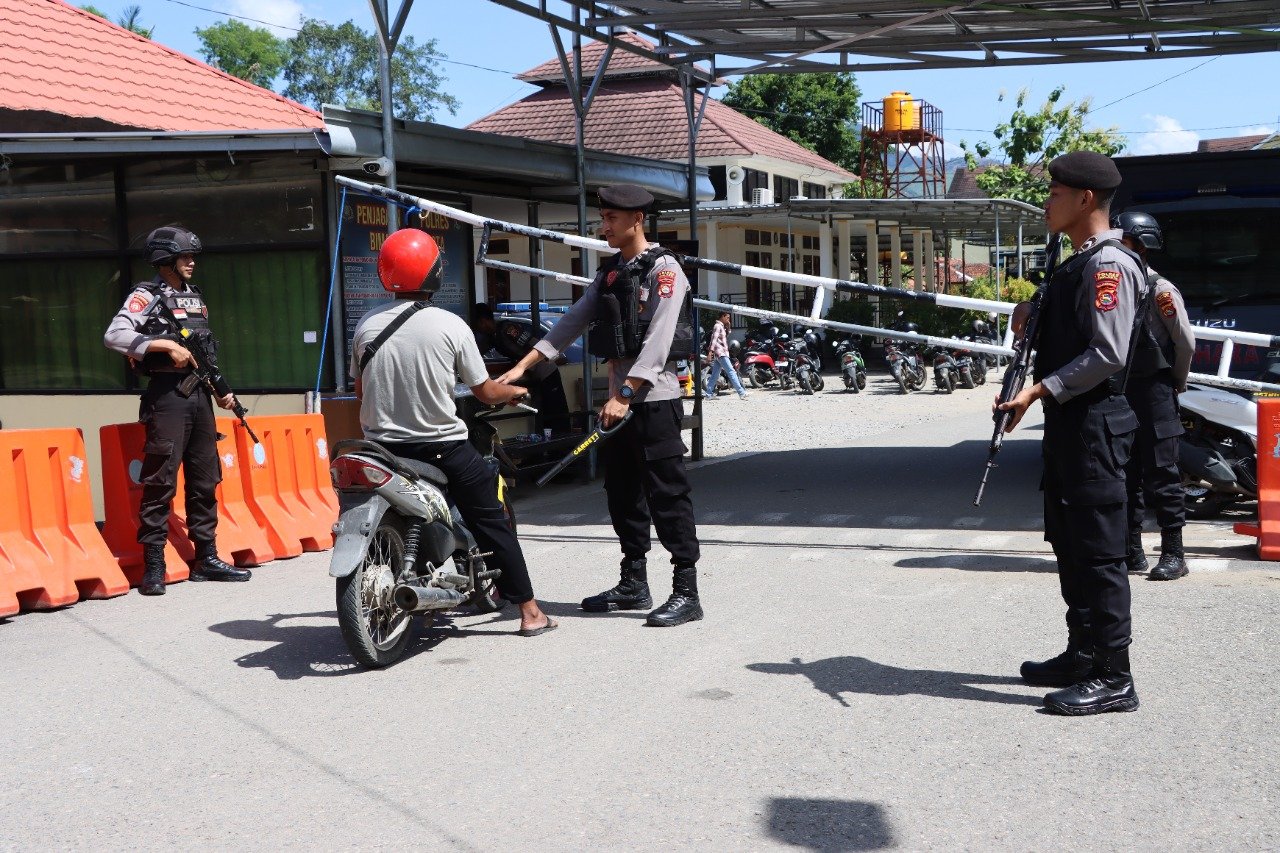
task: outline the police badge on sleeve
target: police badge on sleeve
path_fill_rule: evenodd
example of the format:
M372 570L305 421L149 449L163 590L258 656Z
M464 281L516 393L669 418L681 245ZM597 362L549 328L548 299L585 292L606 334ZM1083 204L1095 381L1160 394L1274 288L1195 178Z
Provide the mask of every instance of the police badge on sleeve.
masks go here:
M671 269L663 269L657 273L656 278L658 286L658 295L662 298L670 298L673 294L677 278L676 271Z
M1094 273L1095 293L1095 306L1098 311L1104 312L1112 310L1118 306L1118 287L1120 279L1120 272L1115 270L1099 270Z

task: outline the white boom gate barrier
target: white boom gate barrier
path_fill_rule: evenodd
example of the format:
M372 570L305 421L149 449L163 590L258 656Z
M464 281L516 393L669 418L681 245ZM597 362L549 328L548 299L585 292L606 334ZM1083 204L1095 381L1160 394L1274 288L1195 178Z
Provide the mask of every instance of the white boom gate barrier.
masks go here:
M484 229L476 263L496 268L533 274L572 284L590 284L589 279L489 259L486 255L489 236L493 230L527 236L602 253L615 252L605 241L485 217L403 192L337 175L336 182L353 190L439 214ZM678 256L682 263L696 268L838 292L856 293L928 303L941 307L1011 314L1015 307L1014 303L903 289L745 265L693 256ZM1012 354L1012 348L829 321L697 299L694 305L787 322L820 326L857 334L917 341L939 346L1007 356ZM1280 385L1232 378L1228 374L1235 344L1275 349L1280 348L1280 336L1194 326L1195 338L1222 342L1223 346L1216 375L1190 373L1187 382L1239 390L1280 392ZM815 314L823 301L815 298Z

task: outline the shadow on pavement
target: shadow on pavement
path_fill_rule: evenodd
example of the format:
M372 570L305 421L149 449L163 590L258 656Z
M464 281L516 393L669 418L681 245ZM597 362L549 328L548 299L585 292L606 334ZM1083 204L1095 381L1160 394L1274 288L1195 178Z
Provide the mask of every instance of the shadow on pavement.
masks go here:
M769 803L767 822L770 837L792 846L825 853L838 853L887 849L895 845L892 832L881 805L863 801L802 798L772 798Z
M758 528L828 526L926 530L951 527L960 519L965 529L988 531L1025 530L1038 524L1043 511L1038 486L1041 470L1039 441L1008 441L999 455L999 469L993 472L981 508L971 505L987 457L988 437L963 440L947 446L862 446L799 449L767 452L690 471L696 517L701 521L711 515L712 524ZM563 527L604 524L605 502L603 493L575 488L536 504L516 507L522 523Z
M341 636L335 611L293 614L274 614L261 619L232 620L210 626L209 630L232 639L275 644L267 648L248 653L236 659L237 665L244 668L263 668L272 671L280 680L296 680L309 677L332 677L367 671L356 663ZM411 642L400 662L432 648L434 644L420 638ZM330 624L281 624L291 619L324 619Z
M757 663L746 666L751 671L771 674L802 675L810 679L814 688L849 708L842 694L849 693L884 696L915 695L1019 705L1041 706L1042 698L988 690L972 685L1023 685L1018 677L944 671L907 669L878 663L859 656L841 656L805 663L794 657L789 663Z
M985 553L963 552L950 552L931 556L908 557L897 561L894 566L905 568L945 568L970 571L1005 572L1057 572L1057 563L1052 559L1033 556L1018 556L1000 552Z

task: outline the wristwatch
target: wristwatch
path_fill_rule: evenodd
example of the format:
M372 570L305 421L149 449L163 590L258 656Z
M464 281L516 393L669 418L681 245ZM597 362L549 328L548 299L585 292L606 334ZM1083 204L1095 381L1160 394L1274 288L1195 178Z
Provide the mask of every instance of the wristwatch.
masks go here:
M635 392L630 386L623 382L619 394L624 400L629 402L635 397Z

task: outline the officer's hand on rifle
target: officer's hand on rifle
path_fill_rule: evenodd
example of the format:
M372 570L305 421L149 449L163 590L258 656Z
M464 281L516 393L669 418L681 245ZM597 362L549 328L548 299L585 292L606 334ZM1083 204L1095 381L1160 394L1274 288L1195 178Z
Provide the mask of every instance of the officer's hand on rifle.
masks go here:
M1030 312L1031 306L1030 302L1024 301L1016 305L1010 319L1010 327L1012 330L1015 338L1021 338L1025 328L1027 318Z
M234 394L228 394L221 397L216 397L215 400L218 406L226 410L231 410L234 408L236 401Z
M168 353L175 367L181 368L189 366L198 367L195 359L188 349L175 341L164 339L152 340L149 349Z
M1011 433L1021 420L1032 403L1048 395L1048 391L1040 382L1022 390L1011 402L1001 404L997 395L993 411L997 410L1010 412L1011 416L1005 429L1005 433Z

